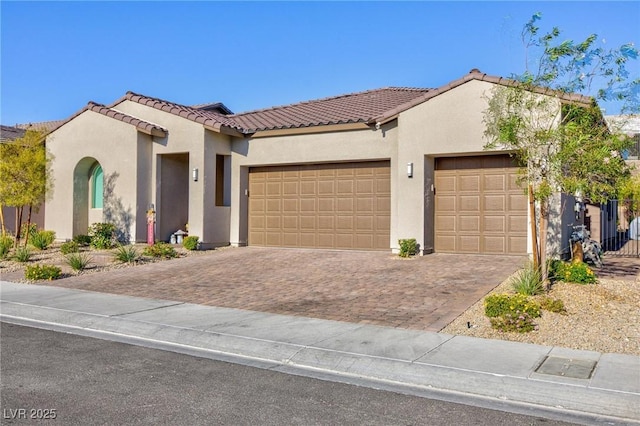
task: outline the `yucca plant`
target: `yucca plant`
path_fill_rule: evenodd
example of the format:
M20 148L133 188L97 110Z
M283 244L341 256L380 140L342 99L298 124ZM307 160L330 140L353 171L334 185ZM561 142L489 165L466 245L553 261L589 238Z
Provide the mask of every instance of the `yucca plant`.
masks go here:
M14 259L17 261L22 263L29 262L31 258L32 254L31 250L27 247L18 247L15 251L14 255Z
M530 296L539 294L544 291L544 287L543 276L539 268L537 268L529 261L524 267L524 268L511 278L511 283L515 291L520 294Z
M116 249L113 254L115 260L124 263L133 263L137 261L140 257L140 255L135 247L131 245L126 246L124 245L119 245Z
M77 272L81 271L85 269L89 266L92 261L92 257L84 253L70 253L65 256L65 261L73 270Z

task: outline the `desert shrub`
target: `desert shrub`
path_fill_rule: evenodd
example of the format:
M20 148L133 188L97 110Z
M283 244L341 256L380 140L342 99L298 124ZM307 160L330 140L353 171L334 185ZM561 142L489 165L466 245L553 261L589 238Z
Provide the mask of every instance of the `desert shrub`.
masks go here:
M95 223L90 226L89 232L89 236L91 237L91 241L90 245L97 249L109 249L115 246L115 240L116 226L111 223Z
M0 259L3 259L7 257L14 243L14 240L11 236L7 235L3 235L1 236L0 237Z
M24 263L30 261L32 254L31 250L27 247L18 247L15 251L14 256L14 260Z
M66 255L71 253L75 253L79 252L79 246L77 242L73 241L69 241L64 243L60 246L60 250L62 254Z
M91 236L83 234L80 234L73 237L73 242L77 243L79 247L80 246L89 246L91 243Z
M25 278L29 280L51 280L59 278L61 274L61 270L59 267L52 265L28 265L25 269Z
M516 273L511 279L511 284L514 290L519 294L530 296L539 294L544 291L543 278L540 269L535 267L531 262L528 262L523 269Z
M508 295L510 294L494 294L486 297L484 301L486 315L491 318L502 316L506 314L513 315L517 313L525 313L534 318L541 317L540 305L535 301L524 295L520 294Z
M417 250L417 244L416 239L412 238L413 239L402 239L398 240L400 248L399 257L409 257L415 255Z
M93 259L89 255L82 253L70 253L65 256L65 262L75 271L81 271L87 268Z
M538 329L532 318L527 312L517 312L515 313L508 313L498 317L490 318L490 321L492 328L505 332L513 332L526 333Z
M46 250L55 240L56 235L54 231L44 230L39 230L41 231L36 231L30 234L29 244L36 248L40 250Z
M596 282L596 277L592 269L584 262L570 262L556 261L551 264L549 275L551 277L555 280L574 283L589 284Z
M170 244L163 242L157 242L152 245L144 248L143 254L146 256L158 258L172 258L177 257L178 254L174 248Z
M113 254L115 260L124 263L134 263L141 257L135 247L130 245L128 246L123 245L119 245L116 249Z
M541 299L540 304L541 308L547 311L555 313L566 314L566 309L563 301L559 299L555 299L550 297L545 297Z
M188 236L183 239L183 247L187 249L188 250L196 250L198 247L198 243L199 237L197 236Z

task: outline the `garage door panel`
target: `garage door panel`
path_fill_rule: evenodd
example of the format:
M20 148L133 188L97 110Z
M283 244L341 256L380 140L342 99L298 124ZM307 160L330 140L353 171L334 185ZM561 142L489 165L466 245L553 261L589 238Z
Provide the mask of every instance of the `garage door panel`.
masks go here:
M505 236L504 235L500 236L484 236L484 253L498 254L502 254L506 252Z
M300 184L300 195L303 196L313 196L317 195L316 192L316 181L301 181Z
M508 184L507 183L507 177L502 174L489 174L484 176L484 188L485 192L496 191L500 192L504 192L507 188Z
M464 233L472 232L475 233L480 232L480 216L460 216L459 219L459 227L458 225L459 232Z
M434 179L436 189L434 214L435 237L435 250L440 252L526 254L527 226L527 199L523 191L517 184L518 170L508 155L436 159Z
M488 233L498 233L503 234L507 231L506 222L506 218L503 216L484 216L484 231Z
M459 198L459 211L466 212L480 212L480 197L477 195L460 195Z
M484 211L492 213L506 213L506 194L497 194L493 195L484 195Z
M478 192L480 189L480 180L479 176L459 176L458 186L458 190L462 192Z
M319 195L334 195L335 191L335 186L336 182L333 180L319 180L317 186Z
M509 240L509 248L510 252L515 253L525 253L527 249L527 238L522 236L510 236L508 242Z
M472 253L480 253L480 237L476 235L463 235L458 238L459 247L459 251L463 252Z
M295 247L314 247L356 249L389 249L391 200L390 193L390 169L388 161L376 162L267 167L251 168L249 172L249 245L281 245Z
M317 211L320 213L332 213L335 211L335 207L336 201L334 198L320 198L316 201L318 201L318 207Z

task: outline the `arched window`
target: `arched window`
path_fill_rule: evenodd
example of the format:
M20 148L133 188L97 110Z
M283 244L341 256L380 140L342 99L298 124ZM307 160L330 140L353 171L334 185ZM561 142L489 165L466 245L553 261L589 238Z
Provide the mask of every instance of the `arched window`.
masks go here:
M104 185L103 172L102 168L99 164L94 167L91 176L91 208L99 209L103 208L103 199Z

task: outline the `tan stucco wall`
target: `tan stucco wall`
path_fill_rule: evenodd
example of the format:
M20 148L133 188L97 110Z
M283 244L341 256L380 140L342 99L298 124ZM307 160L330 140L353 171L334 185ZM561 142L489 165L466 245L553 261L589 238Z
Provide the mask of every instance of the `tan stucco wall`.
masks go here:
M164 154L189 153L189 183L188 214L189 234L198 236L202 242L203 247L226 245L229 241L229 227L230 207L215 207L216 172L215 167L216 155L230 155L230 137L205 129L202 125L163 111L158 110L132 101L125 101L113 107L123 112L161 126L169 130L167 138L154 138L155 142L152 146L150 181L160 182L160 172L158 168L158 156ZM163 203L171 205L175 199L180 199L180 194L173 194L169 191L163 192L164 200L160 193L160 189L157 184L151 192L149 202L154 203L157 212L161 212ZM194 182L191 175L194 168L198 168L198 181Z
M114 192L112 200L122 207L121 214L134 216L137 209L137 184L138 144L149 143L138 139L138 132L132 126L90 111L86 111L47 137L47 147L54 159L52 170L54 188L45 212L45 224L47 228L56 231L58 239L64 240L74 237L73 213L74 205L74 171L82 159L93 158L101 164L106 182L110 178L114 184ZM104 217L97 212L92 212L90 219L103 222ZM133 220L127 232L133 235L137 235L135 220ZM81 229L76 229L76 233L87 233L84 225ZM89 208L88 204L77 208Z
M397 233L400 238L415 238L426 253L433 250L433 214L434 194L432 185L434 181L434 157L444 156L488 154L483 148L486 142L484 135L483 112L488 105L483 95L494 86L487 82L470 81L400 114L398 121L399 130L398 163L405 166L396 168L398 174L397 178L400 183L397 187L399 203L402 207L398 209L398 226ZM413 178L407 178L406 166L409 163L413 163Z
M232 245L247 245L247 196L245 192L248 187L248 168L252 166L337 162L376 160L391 160L392 171L396 167L395 158L395 150L397 138L397 129L394 124L386 125L380 130L371 129L259 138L247 138L234 141L232 149L230 241ZM395 199L394 192L395 178L392 174L391 182L392 188L392 197L391 240L397 239L394 230L396 226L393 222L397 216L393 214Z

